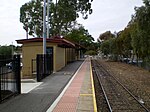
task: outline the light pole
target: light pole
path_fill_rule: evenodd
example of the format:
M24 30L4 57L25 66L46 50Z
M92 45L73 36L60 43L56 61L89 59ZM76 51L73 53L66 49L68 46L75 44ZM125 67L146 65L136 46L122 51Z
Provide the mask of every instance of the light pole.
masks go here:
M29 22L28 24L29 16L29 12L25 12L26 14L26 18L27 20L25 28L26 32L26 39L28 39L28 30Z
M48 0L47 7L47 38L49 38L49 10L50 4L50 0Z
M13 58L14 52L13 45L13 41L12 43L12 60Z
M43 54L46 54L46 0L44 0L43 13Z

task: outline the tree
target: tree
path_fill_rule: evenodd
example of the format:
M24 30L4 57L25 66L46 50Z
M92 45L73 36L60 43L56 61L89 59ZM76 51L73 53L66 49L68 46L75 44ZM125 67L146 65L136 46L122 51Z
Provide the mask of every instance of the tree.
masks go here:
M89 49L90 44L93 44L91 43L95 40L94 39L88 32L88 30L84 29L84 27L80 25L79 28L75 28L70 31L66 36L66 38L77 43L82 45L88 48Z
M0 55L11 56L12 54L12 46L0 46ZM14 47L14 46L13 45L13 47Z
M66 32L70 30L76 21L76 20L79 16L79 13L81 13L84 19L87 19L88 15L92 13L91 4L91 2L94 0L88 1L90 0L59 0L57 4L52 3L52 1L51 0L50 10L51 18L49 18L50 22L51 30L51 35L65 34L63 33L68 34ZM20 22L23 23L23 26L26 31L30 33L28 34L34 36L42 37L42 33L43 21L43 5L42 0L31 0L31 1L23 5L20 9Z
M100 33L99 39L103 41L107 40L116 36L110 32L112 31L107 31L105 32L101 34Z
M88 50L90 51L86 51L85 54L86 55L98 55L96 54L98 53L93 50Z
M116 35L118 37L114 38L115 36L113 33L112 35L110 31L104 32L106 33L101 34L99 38L102 40L104 41L101 44L101 48L102 52L106 55L110 54L112 59L117 60L120 58L118 57L130 57L131 55L132 46L131 45L131 33L130 28L126 27L123 31L118 32Z
M138 55L144 60L149 60L150 62L150 31L149 33L150 29L150 17L149 19L150 15L150 1L148 0L143 0L143 3L146 5L139 7L135 7L135 10L136 12L132 19L134 20L132 20L136 26L135 26L136 28L134 32L133 30L133 44L134 50L135 48L137 53L138 51Z
M107 56L110 52L110 45L109 40L104 41L101 45L100 50L101 48L102 53L105 53L103 54Z
M29 35L40 37L42 37L43 21L43 10L42 8L43 6L41 1L43 0L33 0L29 2L24 4L20 9L20 22L23 23L23 28L27 31L25 32L29 32Z
M123 31L123 33L122 31L119 38L121 39L122 43L122 52L123 56L129 58L127 57L131 57L131 52L132 48L131 43L131 34L130 27L126 27Z
M120 38L123 31L121 31L117 33L117 37L115 43L116 41L116 46L117 56L123 57L123 42L122 38Z
M107 31L101 34L100 35L98 39L100 44L100 49L102 52L103 54L104 52L104 55L108 56L106 55L111 54L113 56L117 55L116 54L116 40L115 35L110 32L111 31Z
M105 42L101 42L101 49L104 54L113 54L113 55L117 53L117 55L128 57L130 57L131 51L132 49L137 58L137 64L139 59L145 60L144 61L149 63L149 67L150 65L150 28L150 1L148 0L143 0L144 6L139 7L135 7L135 13L132 17L131 21L129 22L127 26L124 30L117 33L117 38L110 38L112 37L110 31L108 31L100 35L99 39L103 40Z
M74 6L72 6L70 2L63 0L58 0L60 1L56 4L52 4L51 7L51 16L50 20L51 28L52 35L58 35L67 34L68 31L69 33L69 29L71 29L74 24L75 26L76 22L76 20L77 16L76 18L77 13L75 9L74 10Z

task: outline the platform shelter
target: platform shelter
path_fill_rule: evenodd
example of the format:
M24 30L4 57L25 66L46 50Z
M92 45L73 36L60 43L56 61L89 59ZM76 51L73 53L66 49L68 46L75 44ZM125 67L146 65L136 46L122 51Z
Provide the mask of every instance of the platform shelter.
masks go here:
M58 37L55 37L51 38L47 38L46 41L46 50L47 54L51 54L52 58L52 63L51 63L53 67L52 66L53 70L51 71L55 72L59 70L65 66L66 64L74 61L79 59L82 46L79 45L69 41L63 38ZM22 44L22 61L23 65L22 70L22 77L25 78L25 77L30 78L31 76L31 78L36 76L36 59L38 54L43 54L43 38L29 38L31 39L26 39L16 40L18 44Z

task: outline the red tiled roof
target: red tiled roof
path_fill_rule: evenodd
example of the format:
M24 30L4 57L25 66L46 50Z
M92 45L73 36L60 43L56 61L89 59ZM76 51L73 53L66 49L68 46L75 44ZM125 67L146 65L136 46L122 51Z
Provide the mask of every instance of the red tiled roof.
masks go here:
M67 40L66 39L53 37L54 38L47 38L46 41L48 43L56 43L61 46L64 47L75 47L75 44ZM25 39L17 40L16 39L17 43L22 44L33 42L43 42L43 38L31 38L29 39Z
M81 49L86 49L84 46L76 42L70 40L66 38L63 38L66 40L74 44L75 44L76 48Z

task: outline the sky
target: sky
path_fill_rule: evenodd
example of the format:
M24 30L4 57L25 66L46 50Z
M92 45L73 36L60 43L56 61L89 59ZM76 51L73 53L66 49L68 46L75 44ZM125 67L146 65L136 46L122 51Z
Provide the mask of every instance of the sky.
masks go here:
M89 16L87 20L83 20L81 16L78 20L77 18L78 23L82 24L89 32L94 38L96 41L97 39L101 33L103 33L106 31L111 31L112 33L116 31L117 32L122 30L126 27L128 23L131 19L131 15L135 13L134 11L134 7L137 6L139 6L138 7L142 5L142 0L93 0L92 5L93 13L90 15ZM24 29L23 28L23 24L19 22L20 11L20 7L30 0L1 0L0 9L0 45L8 45L12 44L17 45L16 41L15 40L21 39L25 39L26 37L26 33Z

